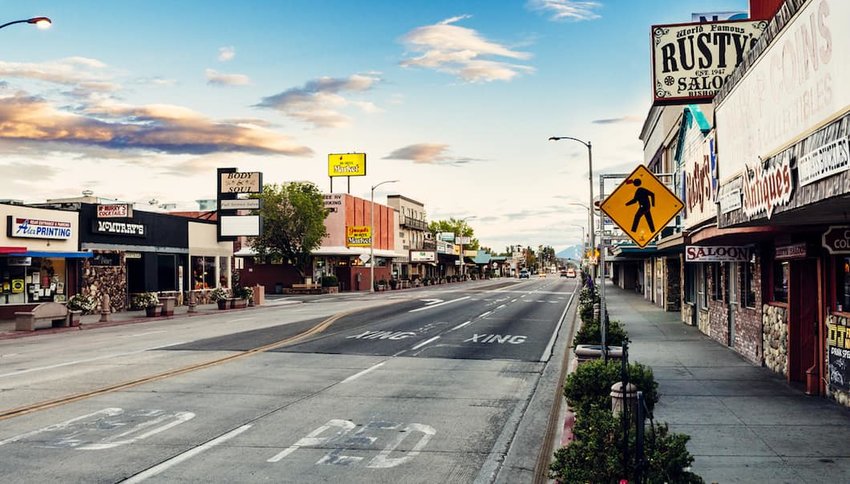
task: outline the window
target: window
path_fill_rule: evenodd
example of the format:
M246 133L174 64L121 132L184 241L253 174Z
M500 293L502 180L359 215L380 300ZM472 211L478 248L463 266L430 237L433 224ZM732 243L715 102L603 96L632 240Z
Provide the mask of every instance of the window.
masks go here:
M200 289L215 288L216 286L215 275L215 257L206 257L194 256L191 258L192 265L193 289Z
M755 260L753 256L750 261L742 264L742 269L740 270L741 282L740 282L742 302L743 306L747 308L756 308L756 303Z
M66 301L66 263L64 258L17 257L9 257L0 259L0 271L2 275L2 293L0 293L0 304L19 304L54 301L61 302Z
M850 311L850 257L839 257L835 259L837 263L836 266L836 311Z
M695 304L697 301L697 289L696 276L698 264L685 264L685 269L684 292L685 302Z
M712 300L716 301L723 299L723 288L721 282L721 263L711 263L710 267L711 275L711 281L712 285L711 290Z
M773 301L787 303L788 301L789 264L788 262L774 261L772 271Z

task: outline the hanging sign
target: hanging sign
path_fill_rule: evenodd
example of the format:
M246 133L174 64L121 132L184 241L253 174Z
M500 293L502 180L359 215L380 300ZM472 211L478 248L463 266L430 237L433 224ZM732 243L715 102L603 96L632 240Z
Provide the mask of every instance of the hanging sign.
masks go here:
M850 226L830 226L828 230L822 236L822 246L827 249L830 254L845 254L850 253Z
M804 243L799 243L783 246L779 246L775 248L775 260L791 260L804 258L808 256L808 246Z

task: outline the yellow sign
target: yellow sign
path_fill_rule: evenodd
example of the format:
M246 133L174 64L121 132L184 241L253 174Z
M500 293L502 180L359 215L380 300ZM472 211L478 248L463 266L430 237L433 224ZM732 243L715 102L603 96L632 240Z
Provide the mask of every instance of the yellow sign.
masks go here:
M640 164L604 201L600 207L638 246L644 247L652 240L683 207L683 202L644 166Z
M346 226L346 247L370 247L372 238L370 226Z
M17 294L25 292L24 291L24 279L12 279L11 286L11 291L13 294ZM4 286L4 290L5 292L5 288ZM4 285L5 287L5 282Z
M366 153L348 153L346 154L328 154L328 174L330 177L351 176L366 176Z

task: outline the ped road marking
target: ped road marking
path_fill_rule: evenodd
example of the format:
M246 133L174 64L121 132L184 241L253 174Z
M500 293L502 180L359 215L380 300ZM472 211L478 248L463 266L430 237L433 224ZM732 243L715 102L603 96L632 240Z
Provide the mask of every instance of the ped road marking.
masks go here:
M457 299L431 304L420 308L414 309L409 311L410 313L417 312L441 306L468 299L470 298L470 296L466 296Z

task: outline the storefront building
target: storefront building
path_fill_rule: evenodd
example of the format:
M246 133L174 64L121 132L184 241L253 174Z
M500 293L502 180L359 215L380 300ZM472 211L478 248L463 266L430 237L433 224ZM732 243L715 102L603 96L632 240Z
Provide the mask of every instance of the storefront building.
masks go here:
M760 299L762 314L764 364L812 394L827 394L848 405L850 399L850 345L845 346L844 335L850 319L847 311L850 273L850 250L844 248L844 229L850 229L846 215L850 183L848 140L850 133L850 87L846 82L850 60L850 3L836 0L786 0L765 34L715 98L718 151L719 206L718 227L731 232L770 226L771 236L757 240L753 270L760 273Z
M398 278L404 280L414 280L427 277L430 269L434 267L435 259L427 254L433 254L433 248L425 254L421 253L426 250L426 241L429 235L424 203L399 195L388 195L387 204L399 213L399 233L400 251L408 254L407 261L400 264L397 271Z
M0 273L2 277L2 294L0 298L0 319L14 318L14 312L28 310L43 302L64 302L78 291L77 282L79 271L79 261L89 258L91 254L79 251L79 237L80 229L78 213L72 211L37 208L14 204L0 204L0 219L4 229L0 238Z

